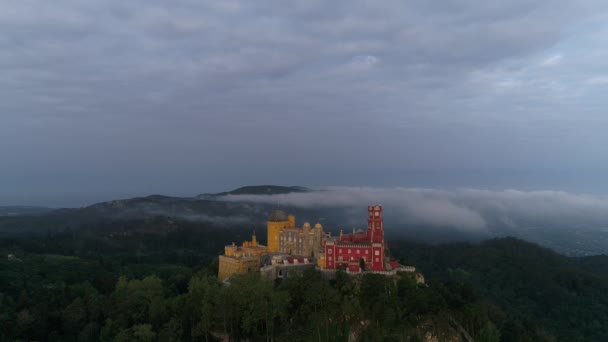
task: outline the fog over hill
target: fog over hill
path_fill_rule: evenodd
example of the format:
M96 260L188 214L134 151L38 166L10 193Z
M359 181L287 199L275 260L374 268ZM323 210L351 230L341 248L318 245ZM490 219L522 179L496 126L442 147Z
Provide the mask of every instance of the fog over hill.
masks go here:
M217 198L224 201L267 203L278 203L282 205L309 208L361 207L371 203L381 203L388 207L391 213L404 222L449 227L459 230L474 231L490 230L496 224L509 227L539 223L567 223L579 225L597 225L608 224L608 198L588 195L579 195L555 191L519 191L515 190L493 191L472 189L444 190L412 188L330 187L299 193L264 195L227 195Z
M260 185L244 187L225 192L187 197L175 197L156 195L98 203L91 206L33 213L25 211L0 219L0 231L62 230L66 227L74 228L101 221L118 221L165 217L203 224L212 224L227 228L263 229L267 217L273 210L280 208L296 215L298 224L305 221L322 223L326 230L336 234L341 230L347 231L366 227L366 206L372 202L384 205L385 228L390 239L404 238L433 243L456 241L474 241L503 236L514 236L538 243L568 255L608 254L608 198L598 196L552 191L524 191L512 190L496 191L473 189L448 190L415 188L337 187L332 186L312 189L295 186Z
M385 207L387 231L413 237L448 239L455 237L478 239L494 236L513 235L529 239L570 254L595 254L608 252L608 197L569 193L558 191L524 191L512 190L496 191L472 189L447 190L412 188L332 187L325 187L310 192L268 195L228 195L217 198L226 201L270 204L277 203L289 207L323 210L333 208L346 212L344 224L361 224L361 208L370 203L382 203Z

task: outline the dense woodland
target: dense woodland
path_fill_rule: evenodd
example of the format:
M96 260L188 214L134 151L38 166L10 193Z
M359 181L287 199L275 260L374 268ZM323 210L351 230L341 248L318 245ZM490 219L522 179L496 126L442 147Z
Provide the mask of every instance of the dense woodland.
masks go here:
M477 244L421 245L405 242L391 242L391 252L405 263L416 265L426 278L427 285L417 285L411 276L386 277L374 275L351 277L340 273L331 281L312 271L300 277L272 283L255 273L233 278L230 286L219 284L216 277L217 255L226 243L244 240L252 232L248 229L237 230L158 218L149 220L102 223L60 232L47 231L33 235L0 234L0 340L63 341L211 341L223 338L261 340L346 341L349 335L359 336L363 340L416 341L432 335L444 340L507 341L608 341L608 278L605 274L604 258L573 259L516 239L498 239Z

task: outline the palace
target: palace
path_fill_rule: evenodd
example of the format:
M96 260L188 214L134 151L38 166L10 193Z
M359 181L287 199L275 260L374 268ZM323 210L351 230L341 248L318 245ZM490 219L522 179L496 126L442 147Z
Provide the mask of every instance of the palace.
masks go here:
M313 227L307 222L300 228L296 226L295 215L288 215L280 210L275 210L269 217L267 224L267 247L259 245L254 234L251 241L244 242L240 247L233 244L225 247L225 253L219 257L219 271L218 276L223 282L234 274L238 274L258 270L274 279L285 277L290 273L300 272L308 268L317 268L323 271L332 272L338 269L344 269L351 273L372 272L387 274L403 270L414 272L416 268L404 267L386 256L382 214L382 205L370 205L368 209L368 222L366 231L358 230L353 230L352 234L344 234L340 230L340 235L332 237L330 233L325 233L321 224L317 222Z
M295 226L295 216L286 214L280 210L275 210L267 222L268 242L268 253L279 253L307 257L315 257L324 252L323 246L323 242L326 237L322 225L318 223L313 227L306 221L300 229Z
M232 245L225 246L225 254L219 256L219 268L218 277L220 280L224 280L235 274L240 274L255 270L259 270L261 266L261 256L267 253L267 247L258 244L255 233L252 235L252 241L246 241L240 246L236 246L233 242Z
M382 215L381 217L382 207L378 205L368 206L368 224L367 231L355 231L351 234L345 235L341 232L339 238L326 241L325 248L325 259L326 269L336 269L342 267L346 268L352 272L358 272L367 270L376 271L384 271L389 270L398 265L394 262L387 262L385 255L385 246Z

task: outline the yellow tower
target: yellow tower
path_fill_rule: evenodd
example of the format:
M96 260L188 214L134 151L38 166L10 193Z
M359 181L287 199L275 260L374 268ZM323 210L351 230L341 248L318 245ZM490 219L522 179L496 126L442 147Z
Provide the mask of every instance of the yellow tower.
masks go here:
M267 249L269 253L274 253L279 252L280 243L279 239L280 235L284 228L291 228L295 227L295 218L292 214L288 217L286 213L280 210L275 210L268 219L267 224L267 238L268 236L267 245Z
M289 228L294 228L296 227L295 222L295 216L291 214L289 215L288 216Z

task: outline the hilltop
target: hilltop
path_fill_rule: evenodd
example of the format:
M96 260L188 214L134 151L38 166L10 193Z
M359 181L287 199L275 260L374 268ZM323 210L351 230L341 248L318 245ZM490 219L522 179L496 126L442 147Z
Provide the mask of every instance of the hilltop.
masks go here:
M250 226L263 223L275 206L231 201L223 201L222 197L229 195L259 195L286 194L294 192L306 192L312 190L298 186L289 186L262 185L260 186L247 186L235 189L231 191L211 194L205 194L192 197L175 197L156 194L147 196L107 201L80 208L70 208L39 210L35 211L22 209L19 215L0 217L0 232L31 232L35 231L44 232L51 230L77 229L86 225L94 225L101 222L111 222L133 220L139 220L163 217L192 222L204 223L211 223L228 227L236 225L245 225ZM310 213L310 211L295 210L299 213ZM309 214L313 217L318 215Z
M256 186L246 186L235 189L231 191L211 194L203 194L196 196L199 198L215 198L223 196L232 195L268 195L285 194L303 192L308 192L313 190L308 188L300 186L288 186L266 185L260 185Z

